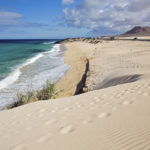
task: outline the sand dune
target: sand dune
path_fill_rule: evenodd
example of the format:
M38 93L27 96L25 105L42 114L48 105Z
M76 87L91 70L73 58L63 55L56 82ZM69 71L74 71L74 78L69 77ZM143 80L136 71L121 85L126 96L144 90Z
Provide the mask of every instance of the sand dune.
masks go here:
M48 101L42 101L26 105L10 110L0 112L0 149L5 150L32 150L36 149L53 150L150 150L150 84L150 42L132 41L104 41L96 45L83 42L75 42L66 44L67 48L70 46L74 49L80 47L80 51L85 50L89 47L91 51L86 57L94 56L90 60L90 68L86 82L89 92L76 96ZM65 78L71 74L69 72ZM91 90L96 89L95 92Z

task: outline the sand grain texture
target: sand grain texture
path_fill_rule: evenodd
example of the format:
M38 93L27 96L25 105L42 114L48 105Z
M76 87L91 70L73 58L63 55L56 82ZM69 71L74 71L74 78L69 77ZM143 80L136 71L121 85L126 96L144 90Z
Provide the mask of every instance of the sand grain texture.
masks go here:
M78 43L81 48L85 49L90 46L96 55L90 62L90 75L87 82L89 89L95 88L98 89L81 95L55 100L38 102L22 106L12 110L4 111L0 112L0 150L50 150L48 149L57 150L150 150L150 70L150 42L116 41L111 41L107 42L105 41L97 45L85 43ZM73 45L77 43L72 43Z

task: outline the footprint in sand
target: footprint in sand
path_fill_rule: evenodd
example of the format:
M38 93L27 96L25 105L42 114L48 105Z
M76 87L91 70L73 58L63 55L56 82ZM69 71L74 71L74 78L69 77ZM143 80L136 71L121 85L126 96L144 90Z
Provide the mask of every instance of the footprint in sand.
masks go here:
M143 93L143 96L149 96L150 94L148 93Z
M40 108L39 113L42 113L46 111L45 109L41 109Z
M16 146L12 146L9 150L25 150L25 147L22 145L14 145Z
M136 92L141 95L143 92L141 91Z
M31 114L26 114L26 118L27 116L28 118L31 117Z
M120 99L122 99L122 100L126 98L123 96L121 96Z
M67 111L68 111L72 109L71 107L66 107L62 110Z
M45 115L43 114L39 114L38 117L41 118Z
M38 144L39 143L42 143L48 141L52 136L52 134L50 133L46 135L44 135L42 136L37 139Z
M104 112L100 114L99 113L98 118L105 118L111 115L112 114Z
M14 121L10 123L12 124L10 125L15 126L19 124L17 121Z
M128 105L134 103L131 101L125 101L121 104L126 105Z
M84 104L80 104L76 106L79 108L81 108L85 106Z
M107 102L102 105L104 106L109 106L111 104Z
M118 110L120 108L116 107L112 107L112 110Z
M150 89L150 85L149 85L145 88Z
M48 125L50 125L57 122L57 120L49 120L45 122L46 127Z
M92 105L97 104L95 102L91 102L88 104Z
M56 113L57 111L57 109L55 109L50 112L52 113Z
M73 131L75 129L71 126L73 125L68 125L68 126L61 128L60 133L63 134L67 134Z
M94 97L94 100L99 100L99 98L98 97Z
M82 123L85 124L92 123L92 120L88 119L90 120L83 120Z
M25 130L27 131L31 131L33 129L30 125L28 128L27 126Z
M97 102L98 102L102 101L98 98L95 98L96 103Z
M89 107L89 110L94 110L96 108L92 106L93 107Z

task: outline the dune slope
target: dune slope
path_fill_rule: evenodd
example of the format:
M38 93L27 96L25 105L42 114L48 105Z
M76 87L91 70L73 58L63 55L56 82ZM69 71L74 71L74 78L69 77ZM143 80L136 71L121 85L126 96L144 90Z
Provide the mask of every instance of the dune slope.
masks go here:
M150 83L150 42L130 41L115 41L105 42L96 45L92 45L91 50L94 50L93 58L90 62L90 67L89 76L86 83L90 90L95 89L97 90L80 95L56 100L38 102L22 106L15 109L0 112L0 149L5 150L42 150L40 149L49 150L49 149L56 150L136 150L146 150L150 149ZM85 49L90 44L79 42L77 44Z

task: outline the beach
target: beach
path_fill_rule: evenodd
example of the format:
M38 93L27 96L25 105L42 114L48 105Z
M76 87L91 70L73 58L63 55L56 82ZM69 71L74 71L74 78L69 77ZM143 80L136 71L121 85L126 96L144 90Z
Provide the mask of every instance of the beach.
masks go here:
M56 87L62 91L58 97L64 97L53 100L41 101L24 105L13 109L0 112L0 134L1 138L0 143L0 149L5 150L32 150L36 149L53 150L133 150L146 150L150 149L150 108L150 60L150 41L126 40L101 40L98 42L90 40L80 40L82 39L74 41L66 41L62 43L66 46L66 51L64 55L64 60L65 64L69 65L69 69L56 85ZM86 88L86 90L83 94L75 95L77 87L82 80L84 75L86 76L85 84L79 88ZM87 63L89 63L88 70L87 69Z
M65 52L65 48L64 47L59 45L60 44L54 44L57 40L37 40L31 39L33 40L0 40L0 110L4 109L9 105L13 104L14 102L18 101L18 93L27 94L29 91L35 93L45 86L47 82L47 80L52 83L58 81L64 74L69 68L69 66L65 64L64 63L63 57L62 57Z
M90 45L90 46L85 43L79 42L76 42L72 43L64 43L67 50L64 55L64 60L65 64L69 65L70 68L69 69L66 73L65 76L60 79L56 84L56 88L60 91L62 90L62 92L60 92L59 97L66 97L75 95L77 88L78 83L82 80L82 77L85 72L86 68L87 60L91 59L93 55L93 53L94 45Z

